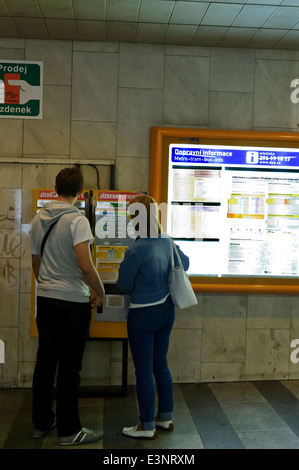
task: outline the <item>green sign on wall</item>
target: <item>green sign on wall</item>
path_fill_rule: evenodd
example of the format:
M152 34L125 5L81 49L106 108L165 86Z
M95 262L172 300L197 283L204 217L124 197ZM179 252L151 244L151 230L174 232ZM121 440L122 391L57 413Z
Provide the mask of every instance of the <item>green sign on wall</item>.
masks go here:
M35 119L42 119L43 83L43 62L19 61L0 60L0 118Z

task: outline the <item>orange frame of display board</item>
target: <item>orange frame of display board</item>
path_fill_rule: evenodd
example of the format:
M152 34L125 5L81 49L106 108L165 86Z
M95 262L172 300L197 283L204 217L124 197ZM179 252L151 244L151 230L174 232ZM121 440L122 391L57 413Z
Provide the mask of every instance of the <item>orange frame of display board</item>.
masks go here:
M174 144L189 144L248 146L294 148L299 148L299 134L287 132L249 131L182 128L160 127L151 127L150 180L150 195L159 203L167 203L168 183L169 145ZM195 292L205 293L274 294L299 294L299 278L286 278L241 277L189 276Z

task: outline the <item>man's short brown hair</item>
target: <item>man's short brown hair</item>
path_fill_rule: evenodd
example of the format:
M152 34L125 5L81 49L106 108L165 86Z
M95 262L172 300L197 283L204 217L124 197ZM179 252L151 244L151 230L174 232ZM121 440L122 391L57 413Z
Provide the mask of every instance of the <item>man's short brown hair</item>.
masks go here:
M56 177L55 183L56 185L56 189L58 196L75 197L83 190L83 177L80 171L76 168L72 167L73 168L65 168L60 171Z

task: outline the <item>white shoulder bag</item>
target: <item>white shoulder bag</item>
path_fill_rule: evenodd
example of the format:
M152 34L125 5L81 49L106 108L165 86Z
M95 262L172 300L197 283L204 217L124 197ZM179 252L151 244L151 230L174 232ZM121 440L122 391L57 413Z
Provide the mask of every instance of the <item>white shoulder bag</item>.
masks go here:
M177 249L171 237L169 237L171 250L171 268L168 279L169 291L171 297L173 302L174 306L182 309L190 307L198 304L198 302L189 279L185 271L180 257ZM178 266L175 266L174 259L174 250L177 257L178 262Z

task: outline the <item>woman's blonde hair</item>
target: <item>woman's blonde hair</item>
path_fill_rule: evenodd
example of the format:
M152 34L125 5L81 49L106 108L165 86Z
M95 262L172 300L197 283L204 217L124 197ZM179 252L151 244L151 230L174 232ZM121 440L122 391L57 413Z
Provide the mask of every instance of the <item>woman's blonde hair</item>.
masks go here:
M138 220L135 227L140 233L142 238L149 237L155 238L161 234L161 225L159 219L159 214L158 205L156 201L150 196L141 194L136 196L129 201L128 208L130 215L131 221L138 217ZM146 217L143 217L144 211L144 207L146 210ZM142 207L137 208L139 203ZM132 207L130 212L130 206L135 205ZM140 221L142 225L140 228Z

